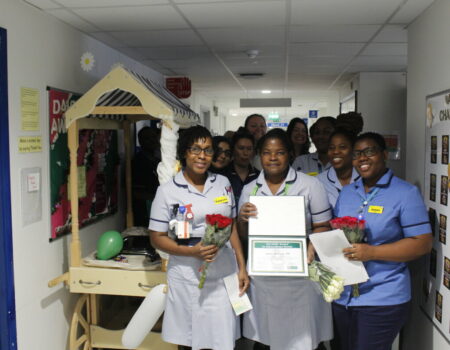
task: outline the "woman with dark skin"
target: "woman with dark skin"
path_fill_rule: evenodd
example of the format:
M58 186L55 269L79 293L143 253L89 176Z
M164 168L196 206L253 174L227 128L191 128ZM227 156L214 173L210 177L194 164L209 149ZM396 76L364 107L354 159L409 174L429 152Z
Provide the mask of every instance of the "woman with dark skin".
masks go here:
M292 165L295 170L314 176L316 176L330 167L328 155L328 147L330 135L335 131L336 119L332 117L320 117L310 128L310 133L311 139L317 150L316 152L300 156L295 159Z
M301 155L308 154L309 152L310 143L309 138L307 125L303 119L299 118L293 118L290 122L287 129L287 134L289 138L293 145L293 159L294 159Z
M324 301L322 296L312 281L307 278L294 277L254 276L251 281L250 296L254 309L244 314L243 336L270 347L271 350L284 350L288 349L303 350L311 350L318 346L319 342L332 338L331 313L330 306ZM286 133L280 129L272 129L261 140L260 153L263 169L258 178L244 187L239 204L240 209L238 218L239 234L245 238L248 234L248 219L257 215L257 209L255 205L249 202L250 195L263 196L303 196L305 200L305 215L306 231L310 234L330 230L328 221L331 217L331 211L325 190L317 179L295 171L289 164L291 145ZM308 245L308 262L314 258L314 246ZM258 343L256 348L262 348Z
M327 192L330 203L333 207L335 206L337 199L343 187L359 179L359 174L353 166L352 157L352 149L355 136L350 132L341 129L336 131L331 135L328 150L328 156L330 160L331 167L327 170L319 174L318 178L322 183Z
M211 214L220 214L231 218L235 218L235 204L229 181L223 176L207 172L214 153L211 134L205 127L197 126L185 130L178 140L177 155L184 168L173 179L160 186L153 202L149 227L152 246L170 254L167 275L169 289L164 316L162 336L165 341L188 348L199 349L234 349L235 341L239 336L239 322L229 301L223 278L237 272L241 294L246 291L249 283L241 245L234 221L229 242L219 250L215 245L204 246L201 241L206 229L205 216ZM186 220L191 220L192 228L187 239L179 239L168 225L173 220L179 220L180 215ZM203 289L198 288L200 274L199 269L204 261L209 262L208 273ZM189 208L190 218L184 217L180 207ZM215 203L216 198L221 198L220 203Z
M383 137L375 133L364 133L357 138L353 148L353 165L360 175L360 179L342 189L335 207L335 215L339 217L350 216L365 220L365 242L356 243L343 250L343 254L351 261L363 261L370 280L359 284L359 297L351 296L351 286L347 286L341 296L333 305L333 316L335 328L335 338L341 350L390 350L395 338L407 319L411 296L410 277L406 262L413 260L431 251L432 238L428 215L419 190L414 186L394 176L392 171L385 166L388 155Z

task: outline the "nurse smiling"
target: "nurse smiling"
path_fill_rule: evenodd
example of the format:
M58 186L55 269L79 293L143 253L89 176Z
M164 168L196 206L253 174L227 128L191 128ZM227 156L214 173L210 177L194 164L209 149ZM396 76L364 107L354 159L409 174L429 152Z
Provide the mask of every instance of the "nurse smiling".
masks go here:
M228 298L223 278L237 272L241 294L247 289L249 283L241 246L234 223L230 240L219 252L215 245L203 246L200 241L205 231L205 214L219 214L230 217L235 217L235 205L229 181L223 176L208 172L214 153L211 134L207 129L201 126L196 126L185 130L178 141L177 156L184 167L173 179L160 186L153 202L149 227L152 243L154 247L170 254L167 276L169 289L163 323L162 338L167 342L180 345L184 349L219 349L230 350L234 349L235 342L240 336L239 324ZM191 232L189 239L177 239L169 229L169 222L177 217L177 207L191 205L193 215ZM199 269L203 261L210 262L207 279L202 290L198 288L199 280ZM218 202L214 200L225 196L227 200Z
M333 316L335 328L335 337L342 350L389 350L396 336L406 321L411 297L409 271L406 263L430 252L432 242L431 229L427 212L419 190L414 186L394 176L392 171L386 165L388 155L383 137L375 133L366 133L357 137L353 150L353 165L361 176L359 180L343 188L336 203L335 216L359 216L366 220L366 242L353 245L342 252L350 260L363 261L370 280L359 285L360 297L351 297L350 287L346 287L340 299L333 303Z

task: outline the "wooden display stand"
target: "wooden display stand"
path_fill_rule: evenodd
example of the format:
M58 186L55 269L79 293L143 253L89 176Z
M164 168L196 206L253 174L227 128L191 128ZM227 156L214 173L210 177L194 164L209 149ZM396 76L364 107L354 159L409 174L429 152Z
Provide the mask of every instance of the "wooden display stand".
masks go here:
M179 101L170 93L161 88L157 89L153 83L122 67L117 67L101 80L75 103L65 114L70 154L70 185L72 224L72 236L70 248L70 266L69 271L49 282L49 288L63 282L69 286L70 292L81 294L76 304L72 319L69 338L70 350L90 350L94 348L125 349L120 342L124 330L113 331L98 326L99 310L97 302L97 295L112 295L145 297L151 289L157 285L166 283L166 274L162 269L154 271L132 271L109 268L99 268L83 266L81 260L81 244L79 234L78 209L78 185L77 158L79 129L124 129L126 192L127 202L126 223L127 227L133 227L131 168L131 123L141 120L156 119L169 122L175 122L183 127L189 126L198 122L198 116ZM138 350L163 350L176 349L175 345L163 342L159 333L150 332ZM132 105L114 105L114 99L103 98L107 94L112 94L118 91L129 94L129 98L117 100L130 102ZM105 118L105 115L121 116L115 119ZM109 101L107 105L99 105L105 100Z

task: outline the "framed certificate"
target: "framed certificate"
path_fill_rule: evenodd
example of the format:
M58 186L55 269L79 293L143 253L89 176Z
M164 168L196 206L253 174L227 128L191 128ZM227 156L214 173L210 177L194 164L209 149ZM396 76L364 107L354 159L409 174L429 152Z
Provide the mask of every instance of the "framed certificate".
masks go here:
M278 236L274 237L262 236L249 236L249 255L248 260L249 274L255 276L308 276L307 257L307 245L305 237Z

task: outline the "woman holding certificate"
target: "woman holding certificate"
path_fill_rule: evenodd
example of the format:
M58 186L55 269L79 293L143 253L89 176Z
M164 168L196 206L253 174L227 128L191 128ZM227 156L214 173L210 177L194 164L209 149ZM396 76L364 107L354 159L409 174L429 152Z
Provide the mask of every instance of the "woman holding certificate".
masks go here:
M350 216L365 220L365 230L366 238L364 243L356 243L344 250L344 254L350 261L363 261L370 280L359 284L359 296L352 296L351 286L347 286L341 296L333 305L333 316L336 331L335 339L339 344L341 350L389 350L395 338L407 319L411 297L409 273L406 262L417 258L429 252L432 242L431 229L427 212L419 190L414 186L394 176L392 171L386 167L387 153L384 138L377 133L366 133L357 137L353 150L353 165L361 175L360 179L342 189L335 207L335 215L339 217Z
M330 305L326 303L314 283L305 277L255 276L251 279L250 290L250 297L254 309L244 314L243 335L248 338L269 346L271 350L314 350L320 342L332 338L332 330ZM328 221L331 217L331 208L328 202L327 195L320 182L315 178L295 171L289 164L289 156L291 152L291 144L285 132L280 129L273 129L263 136L260 142L261 146L259 150L263 169L257 179L246 185L243 190L239 205L240 209L238 219L239 233L244 237L248 235L248 218L257 215L257 209L254 204L249 203L249 196L305 196L305 219L307 232L318 232L330 230ZM314 248L310 245L308 251L308 260L312 260L314 255Z
M237 272L242 293L246 290L249 283L239 237L234 226L229 241L220 251L215 245L203 245L201 240L205 233L205 215L218 214L233 218L235 214L235 206L231 186L227 178L207 171L211 163L214 153L211 134L207 129L201 126L196 126L185 130L178 141L177 156L184 168L169 181L158 188L152 207L149 227L153 246L170 254L167 275L169 289L164 316L162 337L166 342L181 345L183 349L190 347L195 350L204 349L234 350L235 341L239 336L239 323L228 297L223 278ZM199 290L199 269L204 261L209 262L208 274L203 288Z

